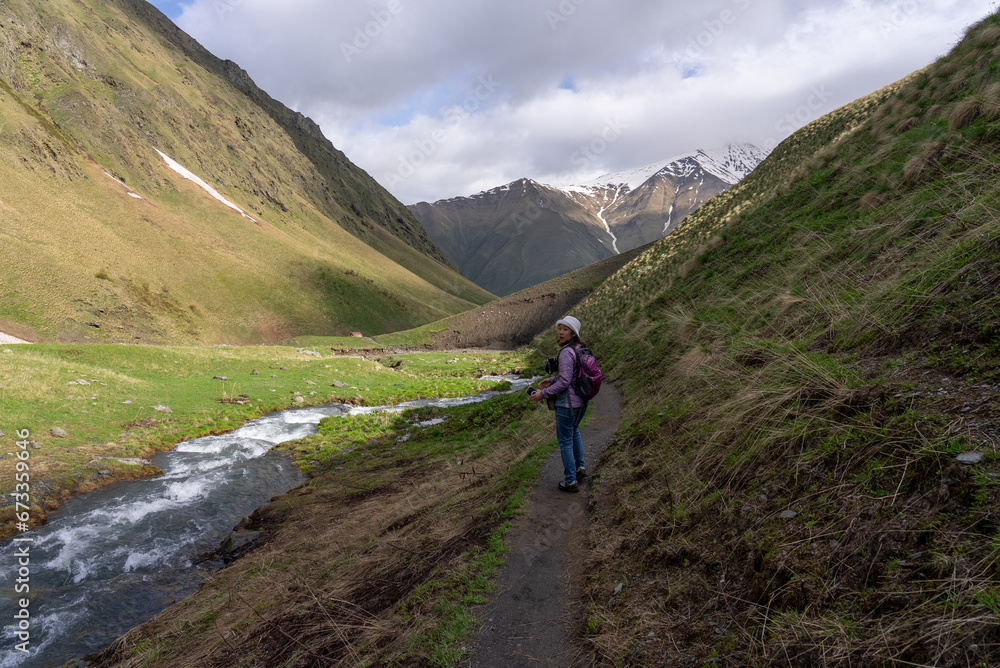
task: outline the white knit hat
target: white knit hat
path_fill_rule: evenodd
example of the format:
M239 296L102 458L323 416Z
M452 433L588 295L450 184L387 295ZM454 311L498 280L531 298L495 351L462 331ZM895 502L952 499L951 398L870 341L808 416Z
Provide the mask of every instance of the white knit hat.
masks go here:
M566 316L555 323L557 326L561 324L569 327L579 338L580 334L581 324L579 320L572 316Z

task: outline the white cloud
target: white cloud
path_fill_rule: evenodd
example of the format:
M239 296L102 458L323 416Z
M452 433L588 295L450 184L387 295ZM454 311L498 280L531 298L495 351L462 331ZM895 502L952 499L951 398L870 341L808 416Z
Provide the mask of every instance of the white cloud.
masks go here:
M455 0L338 0L193 0L176 22L218 56L235 60L271 95L317 120L333 143L405 203L468 194L525 176L545 181L588 178L603 172L636 167L696 148L713 148L730 141L777 142L799 125L933 62L956 42L966 27L992 10L987 0L829 0L807 3L790 0L712 0L694 3L677 0L507 0L502 3L472 3Z

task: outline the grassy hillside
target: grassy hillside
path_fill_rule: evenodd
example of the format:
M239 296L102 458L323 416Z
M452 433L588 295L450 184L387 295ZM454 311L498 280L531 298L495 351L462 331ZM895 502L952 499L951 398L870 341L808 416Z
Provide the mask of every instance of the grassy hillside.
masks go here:
M587 597L587 634L598 657L614 665L655 665L665 661L730 665L992 665L1000 654L1000 460L995 449L1000 432L1000 314L996 295L1000 280L1000 190L1000 18L995 14L973 28L948 56L898 83L822 118L789 138L745 181L714 199L605 283L576 311L607 372L625 392L628 412L619 438L600 461Z
M446 350L461 348L481 348L501 350L511 350L531 343L539 333L549 330L555 321L568 313L596 289L602 282L645 250L641 247L612 257L468 311L411 329L368 338L321 337L313 336L296 337L285 341L283 345L310 346L338 351L352 350L360 354L374 355L415 348Z
M267 97L233 64L215 60L145 3L126 1L108 3L13 0L0 8L0 148L6 158L0 166L1 258L5 269L0 330L34 340L249 342L275 340L302 333L345 334L353 330L375 333L410 327L484 303L492 296L459 276L427 239L407 211L326 141L312 122ZM249 215L241 216L168 168L159 149L199 176Z

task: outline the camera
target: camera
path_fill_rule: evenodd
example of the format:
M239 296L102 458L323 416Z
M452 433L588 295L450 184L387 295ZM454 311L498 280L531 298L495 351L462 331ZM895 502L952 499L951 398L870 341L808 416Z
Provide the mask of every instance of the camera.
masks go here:
M532 396L538 392L537 388L529 387L527 388L526 389L526 393L529 397Z
M543 368L546 373L554 374L558 372L558 357L547 357L543 364Z

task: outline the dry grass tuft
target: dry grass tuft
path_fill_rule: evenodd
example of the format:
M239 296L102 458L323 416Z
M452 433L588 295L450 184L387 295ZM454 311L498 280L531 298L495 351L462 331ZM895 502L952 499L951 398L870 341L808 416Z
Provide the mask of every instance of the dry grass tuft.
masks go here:
M872 191L862 196L859 201L859 209L864 212L868 212L876 210L885 201L885 193Z
M928 168L942 155L945 148L944 144L936 140L930 140L921 145L919 154L910 159L903 167L903 177L905 181L910 182L915 180L925 173Z
M1000 42L1000 25L993 24L984 26L975 33L972 39L972 43L978 48L987 49L994 49Z
M699 346L693 348L686 353L675 363L674 368L681 377L688 378L692 377L701 369L710 363L713 357L711 351L703 347Z
M701 264L697 258L691 258L682 264L678 270L678 273L681 278L687 278L699 270L701 266Z
M904 133L910 130L915 127L920 123L920 119L915 116L911 116L897 124L895 130L900 134Z
M788 312L797 305L807 302L808 300L802 297L798 297L787 293L778 296L776 300L779 306L779 314L784 314Z
M954 108L948 118L949 126L952 130L960 130L966 127L982 116L984 113L987 102L985 98L981 96L973 96L958 103Z
M946 79L950 78L960 71L961 66L957 59L948 59L939 62L934 68L932 73L934 77Z

